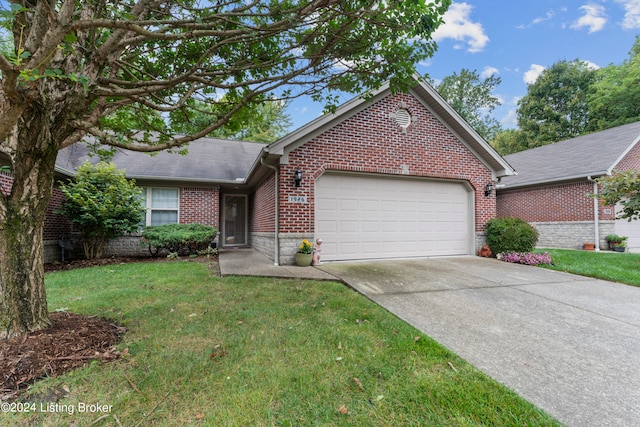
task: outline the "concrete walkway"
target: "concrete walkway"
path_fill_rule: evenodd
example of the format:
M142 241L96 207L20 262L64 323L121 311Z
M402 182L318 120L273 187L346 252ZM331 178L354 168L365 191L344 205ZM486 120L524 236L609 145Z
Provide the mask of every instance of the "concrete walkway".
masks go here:
M463 257L347 263L328 263L318 267L275 266L272 261L251 249L220 252L221 275L249 275L342 281L434 339L562 422L572 427L605 426L640 427L640 288L522 265L475 257Z
M243 276L251 276L293 278L315 280L329 280L340 281L340 279L329 273L313 267L283 266L275 265L274 262L264 255L250 248L239 248L237 249L224 249L219 252L219 262L220 272L222 276L232 275Z

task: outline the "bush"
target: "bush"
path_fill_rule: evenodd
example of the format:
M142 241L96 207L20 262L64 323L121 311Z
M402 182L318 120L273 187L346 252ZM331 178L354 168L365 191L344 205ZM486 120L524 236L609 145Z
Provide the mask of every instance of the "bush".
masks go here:
M109 240L138 230L139 225L144 216L145 209L141 205L139 197L141 190L136 186L135 181L126 179L124 171L118 170L114 164L102 162L95 165L87 162L77 169L77 174L72 181L60 184L60 190L66 197L59 209L54 212L68 217L81 232L86 259L100 258L104 248Z
M531 252L536 246L539 234L534 227L522 219L513 217L503 217L501 218L494 218L487 222L486 229L486 237L487 243L493 253L498 254L512 252Z
M148 245L150 253L155 257L159 255L161 251L167 251L170 253L177 253L181 255L190 255L207 249L216 236L218 230L214 227L196 223L194 224L170 224L158 226L149 226L144 229L142 233L142 245Z

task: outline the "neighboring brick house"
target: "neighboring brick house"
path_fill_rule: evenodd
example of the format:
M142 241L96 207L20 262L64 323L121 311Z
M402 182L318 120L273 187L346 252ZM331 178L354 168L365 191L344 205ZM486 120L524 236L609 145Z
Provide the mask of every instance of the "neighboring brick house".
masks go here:
M628 245L630 251L640 251L640 221L615 220L615 207L599 204L591 195L598 192L598 187L593 180L611 173L616 170L640 169L640 121L564 141L505 156L506 160L517 170L518 175L504 177L498 185L497 196L497 216L516 216L533 224L540 233L538 245L542 247L569 248L582 248L583 244L589 242L596 243L598 248L607 248L605 236L612 233L629 236Z
M393 94L387 84L366 99L358 97L341 106L334 114L324 115L270 145L203 138L191 143L187 156L162 152L153 156L119 150L112 160L144 189L148 224L201 222L219 227L219 245L224 248L251 246L279 263L290 264L301 239L324 239L322 260L337 260L473 254L484 241L484 224L496 215L496 194L487 191L487 185L515 172L428 84L417 80L408 94ZM60 152L56 167L62 178L72 176L75 168L90 158L85 145L78 144ZM115 241L108 253L120 255L140 251L137 236ZM55 239L68 232L68 223L54 225L46 232Z

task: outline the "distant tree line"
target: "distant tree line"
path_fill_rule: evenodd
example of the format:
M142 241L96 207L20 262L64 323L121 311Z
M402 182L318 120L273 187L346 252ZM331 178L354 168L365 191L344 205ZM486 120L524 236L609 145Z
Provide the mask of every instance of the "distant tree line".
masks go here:
M640 36L637 36L628 58L620 64L612 64L604 68L596 69L586 62L579 60L560 60L542 72L536 81L528 86L527 94L518 102L517 115L518 129L503 129L500 123L490 114L501 101L491 93L501 82L500 77L492 76L482 79L477 72L464 69L459 74L455 73L434 85L440 94L502 155L509 154L640 120Z

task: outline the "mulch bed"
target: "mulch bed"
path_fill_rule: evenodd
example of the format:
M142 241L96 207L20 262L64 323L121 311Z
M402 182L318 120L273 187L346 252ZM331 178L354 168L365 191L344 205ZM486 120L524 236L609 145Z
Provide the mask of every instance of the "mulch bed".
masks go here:
M126 329L110 321L94 316L88 316L65 312L50 313L51 326L45 330L29 334L18 339L0 339L0 401L14 400L30 385L39 379L46 376L51 377L59 375L84 365L93 360L111 361L119 358L122 354L115 350L115 346ZM137 262L177 262L164 257L114 257L94 260L74 260L63 263L45 264L45 271L50 272L97 266ZM217 264L217 257L207 258L183 259L190 261L210 263L212 267ZM65 394L62 390L57 394Z
M114 347L126 329L107 320L96 317L63 312L57 312L50 315L52 325L47 329L26 335L17 339L0 339L0 399L5 400L17 397L21 391L38 379L44 376L56 376L85 364L92 360L115 360L121 355Z
M164 257L152 257L148 256L146 257L114 257L86 260L82 259L63 262L48 263L44 265L45 272L58 271L62 271L81 268L110 265L116 264L138 262L136 263L145 262L151 262L155 263L160 262L167 262L174 261Z

